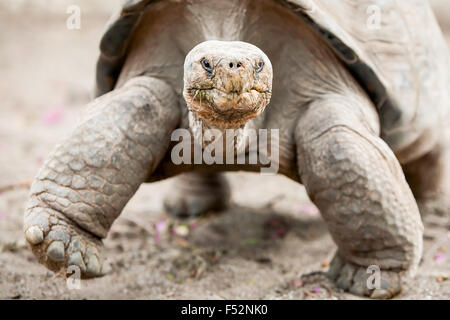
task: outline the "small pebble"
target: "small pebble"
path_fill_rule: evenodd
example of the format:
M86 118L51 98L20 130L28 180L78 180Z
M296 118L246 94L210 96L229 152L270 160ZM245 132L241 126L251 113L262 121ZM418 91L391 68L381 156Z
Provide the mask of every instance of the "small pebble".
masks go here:
M185 225L177 225L179 226L174 226L172 229L173 234L177 236L186 237L189 233L189 228Z

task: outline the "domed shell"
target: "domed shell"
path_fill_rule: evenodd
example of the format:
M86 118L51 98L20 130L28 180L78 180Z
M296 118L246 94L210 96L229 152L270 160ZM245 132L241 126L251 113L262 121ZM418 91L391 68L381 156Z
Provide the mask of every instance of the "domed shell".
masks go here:
M393 1L388 0L284 0L283 3L302 19L306 21L330 46L371 98L379 113L382 130L382 136L395 152L417 140L423 131L437 124L442 118L450 113L450 66L449 55L444 38L428 2L421 0ZM118 14L112 17L100 44L100 55L97 65L97 84L96 95L101 95L113 89L125 59L128 42L143 10L155 0L132 0L126 2Z
M96 73L96 85L95 96L99 96L113 90L122 67L126 56L128 43L144 9L148 5L156 0L127 0L120 10L110 18L106 26L106 29L100 41L100 54L97 62Z

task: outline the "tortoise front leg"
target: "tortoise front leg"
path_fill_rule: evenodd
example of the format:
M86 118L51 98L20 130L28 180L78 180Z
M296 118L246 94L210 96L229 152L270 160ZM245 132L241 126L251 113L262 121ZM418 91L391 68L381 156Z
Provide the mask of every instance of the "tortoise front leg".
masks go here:
M296 138L298 150L299 173L311 199L318 206L338 248L337 252L330 266L329 274L338 286L355 294L387 299L400 292L402 279L416 270L422 253L422 236L423 228L416 203L399 164L393 153L382 139L378 137L378 120L373 106L362 96L351 97L335 95L326 99L312 103L305 115L300 120L296 130ZM367 286L367 279L370 275L366 269L373 265L381 269L381 287L377 289Z
M105 238L113 222L117 218L128 201L156 167L167 151L172 130L177 126L180 115L175 94L169 85L160 80L147 77L139 77L130 80L123 86L93 101L83 122L66 138L57 145L41 169L32 185L29 203L25 213L24 226L25 235L39 261L54 271L63 271L70 265L79 266L83 278L102 275L101 238Z

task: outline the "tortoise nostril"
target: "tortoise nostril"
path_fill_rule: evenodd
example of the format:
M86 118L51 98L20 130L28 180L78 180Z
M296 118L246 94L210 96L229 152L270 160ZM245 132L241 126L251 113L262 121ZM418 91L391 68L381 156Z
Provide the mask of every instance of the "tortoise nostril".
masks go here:
M230 62L228 65L230 69L236 68L236 69L241 67L242 65L242 63L240 62Z

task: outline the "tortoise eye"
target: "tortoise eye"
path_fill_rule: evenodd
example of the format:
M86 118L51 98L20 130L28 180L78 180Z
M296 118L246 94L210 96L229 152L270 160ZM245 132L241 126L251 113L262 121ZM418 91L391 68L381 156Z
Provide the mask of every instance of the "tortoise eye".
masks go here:
M207 59L202 59L201 62L202 67L203 67L207 72L212 73L213 69L212 65L210 63Z
M257 73L261 72L264 66L264 62L262 61L258 62L258 63L255 69L256 73Z

